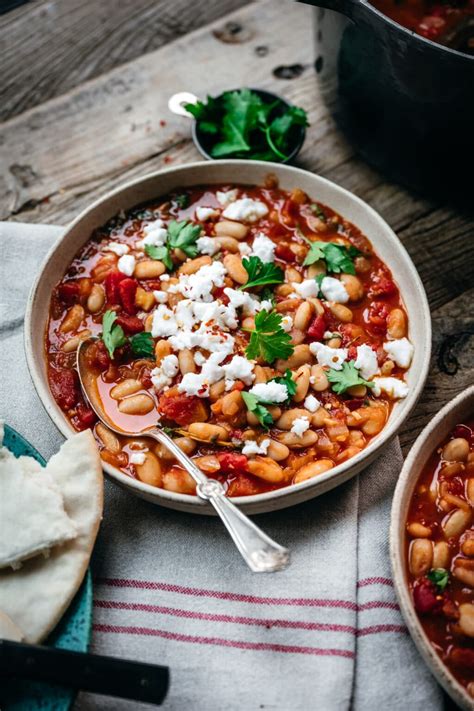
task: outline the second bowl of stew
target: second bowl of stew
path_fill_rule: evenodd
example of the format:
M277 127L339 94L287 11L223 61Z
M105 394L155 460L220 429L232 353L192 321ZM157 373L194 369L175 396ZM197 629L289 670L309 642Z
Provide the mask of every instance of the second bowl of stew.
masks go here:
M417 647L439 682L462 708L471 709L474 703L474 530L473 525L474 503L474 387L470 387L445 406L419 436L408 456L397 485L392 508L391 539L391 553L394 581L402 613Z
M118 437L98 422L80 392L74 363L79 342L92 335L99 338L87 351L90 379L113 421L125 431L159 423L209 476L221 480L230 496L252 513L279 508L312 497L346 480L369 463L409 413L422 387L429 358L430 326L426 297L410 259L385 222L360 200L327 181L295 168L230 160L215 165L198 164L165 171L134 182L96 203L78 218L49 257L33 291L29 307L26 345L32 376L45 405L64 433L92 427L107 472L122 485L160 504L201 512L208 511L195 495L195 485L164 449L143 438Z

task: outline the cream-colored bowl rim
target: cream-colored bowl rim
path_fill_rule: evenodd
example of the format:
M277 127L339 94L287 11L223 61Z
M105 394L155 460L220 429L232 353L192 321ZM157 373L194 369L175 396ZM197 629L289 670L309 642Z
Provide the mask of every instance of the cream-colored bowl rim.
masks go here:
M464 419L467 413L474 414L474 384L449 401L421 432L407 456L396 487L392 504L390 531L390 553L394 585L401 611L411 635L421 655L435 677L447 692L461 708L473 710L474 700L449 671L433 648L416 614L407 582L405 554L405 528L408 506L421 470L432 452L458 422L458 418ZM429 442L429 449L425 450Z
M45 374L45 363L36 358L34 344L39 337L43 339L49 304L43 306L37 302L41 281L56 253L60 252L66 236L101 207L111 216L122 209L120 197L129 191L170 176L176 176L175 184L185 186L222 183L261 184L265 175L273 173L281 180L291 180L295 187L310 180L315 188L306 191L316 199L320 199L345 217L344 210L331 204L331 198L349 203L353 209L366 214L374 223L397 258L403 262L403 271L408 275L416 297L416 308L420 313L425 331L422 343L418 333L409 333L415 345L415 358L422 358L419 368L419 377L411 385L408 396L394 406L390 419L380 434L358 455L314 479L257 495L233 498L234 502L251 514L279 509L319 495L346 481L367 466L394 436L417 402L428 374L431 346L431 323L429 307L421 280L405 248L383 218L366 203L352 193L324 178L295 167L259 161L232 160L202 161L161 170L127 182L97 200L79 214L66 229L61 238L54 244L44 260L30 293L26 309L24 339L28 366L34 384L43 405L56 426L66 438L75 433L51 395ZM197 513L212 514L213 510L208 504L191 495L174 493L139 482L104 462L105 472L120 485L147 499L166 506ZM185 177L195 173L203 176L187 182ZM317 195L318 188L329 195L329 200ZM235 178L219 177L227 171L235 174ZM410 318L414 310L414 304L409 309L405 302ZM369 240L374 244L374 235L368 234ZM375 252L380 254L380 248L375 244ZM37 332L40 323L41 335ZM70 260L74 256L71 249Z

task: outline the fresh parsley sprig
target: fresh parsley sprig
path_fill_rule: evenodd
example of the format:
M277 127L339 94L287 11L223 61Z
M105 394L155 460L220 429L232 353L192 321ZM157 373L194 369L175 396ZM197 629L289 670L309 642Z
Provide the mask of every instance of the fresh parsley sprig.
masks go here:
M437 588L440 593L444 592L449 580L449 573L447 569L441 568L435 568L437 569L432 569L428 572L426 577L435 584Z
M226 92L217 98L207 97L206 101L193 104L185 104L185 108L196 118L199 130L210 137L212 144L209 151L215 159L230 156L266 160L286 160L302 128L308 125L306 112L301 108L293 106L287 107L282 101L268 102L264 101L259 94L248 89L243 89L238 91Z
M171 250L179 247L188 257L196 257L198 253L196 243L201 234L202 230L201 226L193 224L192 222L184 221L178 222L172 219L167 226L167 235L165 244L160 246L150 245L145 245L145 253L152 259L162 261L169 270L172 270L174 266L171 256Z
M281 327L282 317L279 313L273 311L268 312L263 308L255 317L255 329L250 331L251 335L250 340L245 352L249 359L255 359L261 356L266 362L271 363L278 358L286 359L294 352L294 348L291 344L291 336Z
M154 342L151 333L147 332L142 332L132 336L130 339L130 344L133 355L139 357L154 358Z
M117 319L117 314L113 310L108 310L103 314L102 324L103 330L102 335L102 339L111 359L113 359L115 349L119 348L127 343L127 339L121 326L115 323Z
M265 264L258 256L251 256L248 258L243 258L242 263L248 275L248 279L247 283L239 287L239 290L245 290L256 286L260 286L283 283L284 279L284 273L282 269L270 262Z
M242 392L242 397L247 408L251 412L255 415L260 423L265 429L269 429L273 425L273 420L272 416L267 408L259 402L256 396L248 392Z
M348 247L330 242L313 242L300 233L305 242L309 245L310 249L303 263L304 267L310 265L320 260L325 260L328 272L338 273L342 272L355 275L354 258L362 254L360 250L353 246Z
M130 338L127 338L121 326L116 323L117 319L117 314L112 310L108 310L103 314L102 325L102 333L101 337L108 352L111 359L114 359L114 354L116 349L128 344L130 345L133 355L139 357L154 357L154 342L152 336L149 332L142 332L134 335Z
M337 370L330 368L326 374L328 379L332 386L332 388L337 394L341 394L345 392L350 388L359 385L364 385L370 388L374 388L374 383L361 378L359 370L355 366L354 361L347 361L342 364L342 370Z

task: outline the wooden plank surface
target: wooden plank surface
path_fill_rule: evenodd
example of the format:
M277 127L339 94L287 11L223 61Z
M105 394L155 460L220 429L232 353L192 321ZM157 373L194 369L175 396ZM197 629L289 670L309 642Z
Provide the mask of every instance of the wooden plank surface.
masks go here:
M83 82L155 49L246 4L250 0L221 0L214 2L205 0L108 0L34 0L0 17L0 65L2 69L1 86L0 120L5 120L43 102L66 92Z
M448 206L436 205L388 182L359 159L339 132L319 97L313 65L311 9L301 4L283 1L264 0L246 6L209 25L120 66L52 100L22 113L0 125L0 219L65 224L91 201L127 179L173 163L179 164L200 158L190 140L189 121L169 114L166 101L173 92L186 89L202 95L241 85L251 85L275 90L308 110L312 128L297 164L327 177L360 196L380 212L398 234L408 250L425 284L432 312L434 333L433 356L429 380L419 405L401 434L405 451L425 423L450 398L474 381L474 320L471 306L474 294L474 251L470 247L473 219ZM279 79L276 67L298 64L303 70L295 79ZM88 76L90 69L77 67L78 76ZM149 7L153 4L141 0L136 6ZM174 3L161 2L159 7L169 7Z

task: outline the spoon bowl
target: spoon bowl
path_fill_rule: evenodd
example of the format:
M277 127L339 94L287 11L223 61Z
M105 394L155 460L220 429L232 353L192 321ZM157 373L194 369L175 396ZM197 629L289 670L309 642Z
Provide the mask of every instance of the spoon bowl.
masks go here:
M245 561L253 572L276 572L287 567L290 561L290 552L272 540L244 514L225 496L226 490L223 484L217 480L208 478L202 470L198 468L194 461L185 454L169 435L164 432L157 423L150 425L148 421L144 426L133 431L127 431L119 427L106 411L96 386L96 377L90 373L86 360L87 349L99 338L93 337L81 341L77 351L77 370L83 394L100 421L116 434L131 437L150 437L168 449L179 463L190 475L196 483L196 495L212 505L224 524Z

